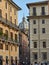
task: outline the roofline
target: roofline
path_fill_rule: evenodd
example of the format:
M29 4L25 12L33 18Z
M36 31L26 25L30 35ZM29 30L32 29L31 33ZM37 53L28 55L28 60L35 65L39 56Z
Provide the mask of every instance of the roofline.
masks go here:
M11 0L8 0L11 4L19 10L22 10L18 5Z
M28 3L26 4L29 9L29 6L40 5L47 5L49 1L40 1L38 2Z
M45 18L49 19L49 15L42 15L44 16L40 15L42 16L27 16L28 19L38 19L43 18L41 19Z

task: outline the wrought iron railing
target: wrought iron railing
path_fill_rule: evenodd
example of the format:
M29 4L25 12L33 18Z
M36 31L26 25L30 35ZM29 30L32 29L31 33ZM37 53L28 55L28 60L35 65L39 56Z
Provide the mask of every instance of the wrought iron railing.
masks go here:
M0 22L4 24L5 25L10 26L8 27L12 28L16 30L19 30L18 26L15 24L9 21L2 17L0 17Z
M13 38L13 40L10 38L6 36L5 37L3 33L1 37L0 35L0 40L11 43L15 44L19 44L18 40L14 40Z

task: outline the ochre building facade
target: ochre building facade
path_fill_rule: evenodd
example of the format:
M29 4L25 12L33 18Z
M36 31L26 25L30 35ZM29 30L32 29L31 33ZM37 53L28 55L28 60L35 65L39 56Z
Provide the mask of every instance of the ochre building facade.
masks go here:
M19 61L19 48L18 35L19 34L17 25L18 23L18 12L21 8L15 4L12 0L0 0L0 65L4 65L7 64L12 65L14 63L17 65L17 64Z

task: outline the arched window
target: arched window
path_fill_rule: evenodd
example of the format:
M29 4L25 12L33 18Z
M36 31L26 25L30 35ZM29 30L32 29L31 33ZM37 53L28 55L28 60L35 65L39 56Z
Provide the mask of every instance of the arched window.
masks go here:
M15 42L17 42L17 34L15 34Z
M13 33L11 32L10 33L12 42L13 40Z
M8 64L8 56L6 56L6 64Z
M8 32L9 31L5 30L5 34L4 35L5 39L8 39Z

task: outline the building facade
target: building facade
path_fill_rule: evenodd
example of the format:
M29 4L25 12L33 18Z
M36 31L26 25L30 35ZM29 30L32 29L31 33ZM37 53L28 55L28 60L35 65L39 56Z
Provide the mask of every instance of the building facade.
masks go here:
M49 64L49 1L40 1L42 2L28 3L27 6L29 10L29 16L27 16L29 21L29 34L31 35L29 35L30 49L30 64L34 65L37 64L41 65L40 64L42 65L43 64L47 65L48 62Z
M17 26L18 22L18 15L17 17L18 13L18 10L22 9L21 8L15 4L12 0L0 0L0 65L7 65L5 64L9 65L7 64L12 65L14 63L17 65L17 63L19 60L19 49L18 36L19 32L17 31L19 30Z
M29 60L29 49L28 45L29 41L28 42L28 37L22 30L21 32L20 30L19 35L20 46L19 49L19 56L20 62L19 60L20 64L24 65L28 65L29 61L28 58Z

